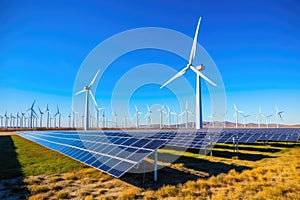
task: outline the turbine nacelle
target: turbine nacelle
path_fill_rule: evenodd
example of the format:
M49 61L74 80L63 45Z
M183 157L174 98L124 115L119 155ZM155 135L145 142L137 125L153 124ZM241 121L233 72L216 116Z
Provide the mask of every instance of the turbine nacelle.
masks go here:
M205 70L205 66L202 64L200 64L196 66L196 68L198 71L202 71Z

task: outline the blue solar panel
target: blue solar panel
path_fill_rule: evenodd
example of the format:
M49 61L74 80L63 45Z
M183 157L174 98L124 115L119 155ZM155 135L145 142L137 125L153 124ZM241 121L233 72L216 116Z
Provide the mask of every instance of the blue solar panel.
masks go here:
M126 133L112 132L24 132L19 134L20 136L63 154L88 165L101 170L115 177L120 177L129 170L167 142L167 140L148 138L134 138Z

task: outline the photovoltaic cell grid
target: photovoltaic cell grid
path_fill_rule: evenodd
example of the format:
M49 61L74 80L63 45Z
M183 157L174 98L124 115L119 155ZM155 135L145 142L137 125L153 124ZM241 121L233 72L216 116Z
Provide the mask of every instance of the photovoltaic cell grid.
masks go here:
M20 136L61 153L74 159L105 172L116 177L120 177L153 152L164 145L179 147L200 149L205 148L212 143L232 143L233 141L241 143L254 143L258 141L298 142L300 134L300 129L287 129L282 128L278 129L225 129L220 132L215 132L211 131L207 133L207 130L193 131L184 130L172 131L167 130L155 131L142 131L142 130L126 132L119 131L83 132L26 132L20 133Z
M127 134L120 132L99 132L95 133L73 132L23 132L19 134L22 137L65 155L85 164L100 170L118 178L128 171L167 142L167 140L146 138L134 138Z

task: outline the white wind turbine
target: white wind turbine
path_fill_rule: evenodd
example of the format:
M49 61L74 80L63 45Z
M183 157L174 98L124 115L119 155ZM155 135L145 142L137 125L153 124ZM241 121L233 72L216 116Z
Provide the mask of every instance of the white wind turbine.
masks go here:
M71 117L72 119L71 113L69 113L68 118L68 127L71 128Z
M165 113L164 109L164 105L162 105L162 107L161 105L159 109L156 110L160 112L160 128L164 127L163 126L163 113Z
M54 116L55 117L55 122L56 122L56 118L58 116L58 128L60 128L61 125L61 113L60 113L59 107L57 106L57 111L56 114ZM56 126L56 123L55 123L55 126ZM56 127L55 128L56 128Z
M76 114L79 113L75 111L73 107L71 108L72 110L72 128L75 128L76 126Z
M135 110L136 124L136 128L139 128L139 115L142 114L138 109L136 105L135 106Z
M244 128L246 128L246 118L250 116L251 115L242 114L243 118Z
M84 88L76 93L75 96L84 92L86 93L85 110L85 116L84 114L85 119L84 130L89 130L89 95L91 96L96 106L97 106L97 104L94 96L91 90L91 88L93 85L100 71L101 70L98 70L94 77L88 86L84 86Z
M51 125L50 124L50 112L48 104L47 105L45 109L46 114L47 112L47 122L46 126L48 129Z
M274 115L270 114L272 115L268 115L262 114L266 119L266 125L268 129L269 127L269 118Z
M114 111L113 113L114 120L115 126L116 129L118 126L118 116Z
M236 119L236 128L238 128L238 117L239 113L243 113L243 111L239 110L237 106L234 104L233 105L235 110L234 115Z
M171 126L171 119L172 111L171 113L170 109L168 105L167 106L168 111L167 109L168 123L168 128L172 127Z
M227 110L225 113L221 114L223 118L223 128L226 128L226 116L228 112Z
M281 114L285 112L283 111L279 111L278 107L276 106L275 105L276 112L276 116L277 128L279 128L279 118L280 118L282 122L282 119L283 121L282 116Z
M175 119L176 123L175 127L178 128L178 118L179 114L175 112L171 112L171 114L175 116Z
M152 113L152 112L148 104L147 105L147 111L146 115L148 128L152 127L151 126L152 120L152 115L151 117Z
M259 107L259 111L257 116L256 117L258 121L258 128L261 128L261 119L263 115L262 112L261 107Z
M40 107L38 107L40 114L40 127L42 127L43 122L42 118L43 119L42 117L44 113L41 111Z
M96 117L97 119L96 120L97 126L95 127L99 128L99 116L100 118L99 112L102 110L104 110L104 108L99 108L96 106L95 105L96 109Z
M33 117L38 115L36 113L34 110L35 100L34 101L32 105L26 112L30 111L30 117L29 128L33 128L34 124L33 123Z
M20 127L20 118L19 111L16 116L17 120L16 125L16 127Z
M212 128L215 128L215 123L216 113L214 113L208 117L211 119Z
M4 116L0 115L1 123L1 127L3 127L3 122Z
M184 111L180 114L178 115L181 116L185 114L186 116L186 130L188 128L189 118L189 114L192 114L191 110L190 112L188 106L188 102L186 99L186 106Z
M5 118L5 128L9 127L8 126L8 122L9 118L7 115L7 111L4 116Z
M195 67L193 65L193 61L195 56L196 50L197 40L199 27L200 25L201 18L200 16L198 23L195 34L189 60L188 64L179 72L165 83L160 87L160 89L164 87L175 79L181 76L189 69L190 69L196 73L196 129L200 129L203 127L202 112L201 92L201 82L200 77L201 77L208 82L214 86L216 86L216 84L209 79L203 74L199 71L202 71L206 68L201 64Z
M24 123L25 117L25 113L21 111L21 118L20 122L21 120L20 124L21 128L25 127L26 125L25 121Z

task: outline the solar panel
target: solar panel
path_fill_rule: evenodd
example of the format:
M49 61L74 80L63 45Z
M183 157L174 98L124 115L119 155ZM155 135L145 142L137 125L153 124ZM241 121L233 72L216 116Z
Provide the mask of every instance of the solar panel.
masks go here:
M22 137L65 155L85 164L100 170L118 178L128 171L159 148L165 144L167 140L148 138L134 138L126 133L112 132L58 132L23 132L19 134Z

